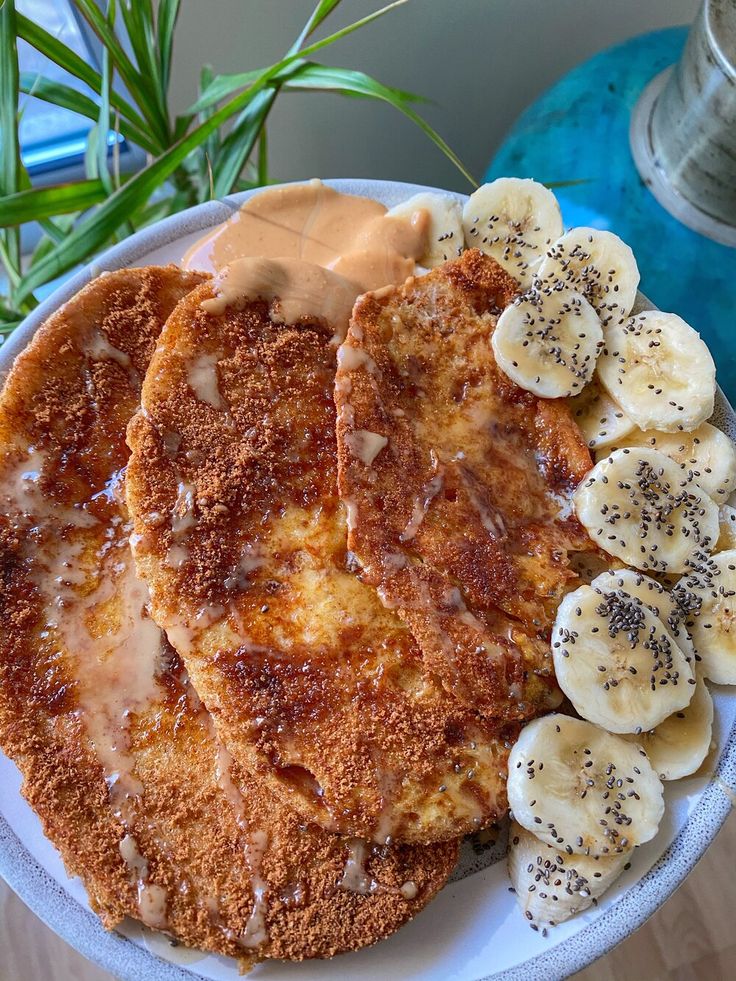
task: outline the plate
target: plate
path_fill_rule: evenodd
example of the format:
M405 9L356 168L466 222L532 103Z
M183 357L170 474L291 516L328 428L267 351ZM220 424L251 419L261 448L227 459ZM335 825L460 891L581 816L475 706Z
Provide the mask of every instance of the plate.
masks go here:
M293 963L267 962L257 966L249 976L256 981L334 981L349 975L355 981L389 977L394 981L523 981L552 981L578 971L627 937L661 906L692 869L718 831L736 798L736 692L710 685L714 697L716 746L698 775L665 785L666 813L657 838L636 851L631 866L596 906L548 932L547 938L530 930L510 891L503 854L503 833L495 842L464 844L459 868L443 891L414 921L374 947L326 961ZM191 981L192 977L226 981L239 978L234 961L185 949L129 920L116 931L107 933L91 910L80 880L67 877L57 851L43 835L39 820L20 795L21 777L13 764L0 753L0 872L17 894L45 923L81 953L123 981ZM16 355L26 346L40 324L99 272L137 265L175 263L205 230L227 219L253 191L187 210L138 233L108 251L60 287L29 316L0 350L0 378L6 375ZM401 183L360 180L325 181L339 191L371 197L390 207L417 192L436 189ZM714 421L736 440L736 415L719 390Z

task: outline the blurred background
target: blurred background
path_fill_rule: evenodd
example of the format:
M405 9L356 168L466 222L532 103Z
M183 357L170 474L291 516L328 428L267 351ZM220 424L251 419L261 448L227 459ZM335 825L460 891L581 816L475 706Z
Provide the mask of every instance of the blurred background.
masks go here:
M434 102L421 110L477 178L482 175L508 129L526 106L569 69L602 49L640 33L693 21L699 0L459 0L412 0L407 5L320 54L325 63L355 67L389 84L417 92ZM277 103L270 121L272 176L284 180L314 176L383 177L467 191L462 175L408 122L381 105L355 102L338 97L291 94ZM245 66L264 65L282 54L286 38L294 36L314 5L311 0L216 0L214 4L184 0L172 77L171 97L175 110L182 110L196 97L196 78L191 68L209 60L218 72L242 71ZM378 8L377 0L347 0L333 14L332 30Z

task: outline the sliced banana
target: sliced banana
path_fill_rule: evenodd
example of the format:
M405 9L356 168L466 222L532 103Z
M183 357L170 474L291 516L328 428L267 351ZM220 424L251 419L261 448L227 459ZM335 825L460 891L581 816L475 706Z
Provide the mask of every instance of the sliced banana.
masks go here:
M565 597L558 609L552 633L552 651L557 682L582 717L615 733L636 733L652 729L674 712L688 705L693 695L694 678L693 669L664 624L645 603L620 589L609 590L583 585Z
M564 234L550 246L536 273L538 279L551 286L560 285L582 292L598 312L604 326L626 317L634 306L640 277L634 254L630 247L612 232L585 227L577 227Z
M547 294L532 289L503 310L492 336L492 346L498 365L517 385L545 399L568 396L581 390L592 378L598 356L603 343L603 334L597 314L583 296L571 291L557 291Z
M662 784L641 748L588 722L555 713L534 720L523 729L510 754L507 790L514 819L541 840L564 849L568 854L603 855L622 853L653 838L657 831L664 809Z
M688 706L670 716L657 726L653 731L625 737L643 747L653 767L662 780L676 780L694 773L700 768L711 747L714 710L712 698L704 681L698 680L693 697Z
M726 500L736 486L736 447L722 431L706 422L691 432L664 433L651 430L643 432L637 429L620 441L616 441L616 446L647 446L662 452L673 460L711 496L720 503Z
M581 393L573 398L570 404L574 419L581 431L590 449L597 450L615 444L622 445L621 441L635 428L635 424L594 377Z
M674 593L682 607L688 611L686 622L700 660L700 667L704 677L718 684L736 684L736 548L712 555L697 573L683 578L675 588Z
M451 195L432 192L422 192L395 206L386 213L388 217L411 217L421 210L427 211L429 219L426 252L417 260L420 265L430 268L437 266L450 259L455 258L461 253L464 247L464 235L462 221L462 210L459 202Z
M667 432L693 431L708 419L713 412L715 393L715 366L709 350L697 332L678 316L658 311L647 311L620 323L612 323L606 330L606 344L598 363L598 375L603 385L640 429Z
M555 925L590 907L621 874L629 858L627 853L600 856L570 855L563 849L541 841L515 821L510 825L508 865L511 882L524 915L531 923Z
M676 463L660 452L647 448L621 448L599 461L575 491L573 499L577 516L597 545L626 563L643 571L684 572L714 547L719 535L717 506L695 481L688 478Z
M621 590L645 603L663 623L692 667L696 667L696 656L693 643L685 624L685 617L672 594L662 584L638 571L627 569L608 571L598 576L591 584L595 588L607 591Z
M464 207L462 217L466 246L476 248L493 257L524 286L531 283L533 270L540 262L548 245L562 235L563 227L559 205L553 193L543 185L530 179L500 178L478 188L469 198Z
M716 552L720 552L731 549L736 549L736 508L729 505L722 505L719 511L719 536L716 548Z

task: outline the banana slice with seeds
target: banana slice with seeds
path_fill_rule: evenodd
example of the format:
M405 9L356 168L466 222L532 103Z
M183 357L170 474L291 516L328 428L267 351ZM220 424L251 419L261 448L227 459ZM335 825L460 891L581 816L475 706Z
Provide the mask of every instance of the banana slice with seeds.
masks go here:
M452 195L430 192L422 192L395 206L386 213L388 217L411 217L421 210L427 211L429 218L426 252L417 260L420 265L430 268L437 266L450 259L455 258L461 253L464 247L464 237L461 205Z
M717 506L695 481L688 478L676 463L658 451L647 448L621 448L598 462L574 493L573 498L576 514L597 545L624 562L641 570L661 572L685 572L714 547L719 535Z
M508 865L510 878L523 914L533 925L556 925L591 906L618 877L627 865L630 855L625 853L597 857L577 854L571 856L564 850L541 841L515 821L510 825Z
M620 589L611 590L583 585L565 597L558 609L552 633L552 651L557 682L582 717L615 733L636 733L652 729L674 712L688 705L693 695L694 678L693 669L665 625L647 604Z
M654 769L663 781L676 780L694 773L700 768L711 747L714 710L712 698L704 681L700 679L695 687L693 697L688 706L668 717L652 731L625 737L643 747Z
M687 613L686 623L699 658L701 670L704 677L718 684L736 684L736 548L718 553L705 561L697 572L683 578L673 591L678 603Z
M464 207L462 216L466 245L480 250L496 259L502 267L524 285L531 284L533 270L540 262L548 245L562 234L563 226L559 205L553 193L541 184L529 179L500 178L478 188L469 198Z
M603 334L597 314L583 296L571 291L556 291L546 294L532 289L503 310L492 336L492 346L498 365L517 385L545 399L568 396L582 389L592 377L599 352L603 345Z
M736 549L736 508L726 504L721 506L719 510L719 536L715 552L720 552L732 549Z
M578 227L570 230L551 245L535 275L548 286L566 287L582 292L597 311L604 326L626 317L633 307L636 297L640 276L633 252L629 246L611 232L585 227Z
M692 431L706 421L713 413L715 393L715 366L711 354L697 332L678 316L658 311L647 311L620 323L612 323L606 330L606 343L598 364L598 377L609 393L641 430L656 430L664 432Z
M624 853L654 837L664 812L662 784L641 748L588 722L556 713L532 721L524 728L510 754L507 790L514 819L539 839L572 855L610 855Z
M663 623L692 667L696 667L697 658L692 640L685 625L685 616L671 593L662 584L638 571L627 569L604 572L591 582L592 587L606 591L622 591L646 604Z
M575 420L591 450L600 450L613 444L624 445L621 441L635 428L635 424L594 377L588 385L569 403Z
M616 440L616 448L623 446L645 446L658 450L680 465L687 475L691 477L712 497L720 503L725 501L736 487L736 447L722 431L706 422L691 432L664 433L652 430L631 432L620 441Z

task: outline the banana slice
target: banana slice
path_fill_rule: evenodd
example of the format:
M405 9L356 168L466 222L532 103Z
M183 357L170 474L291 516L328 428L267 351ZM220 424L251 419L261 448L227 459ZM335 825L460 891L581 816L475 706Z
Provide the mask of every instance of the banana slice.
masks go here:
M417 260L418 264L430 268L437 266L450 259L458 256L464 248L464 237L461 206L457 200L450 195L430 192L422 192L395 206L386 213L388 217L411 217L421 210L425 210L429 217L429 225L427 237L427 251Z
M496 259L502 267L524 285L531 284L533 269L539 264L549 243L562 236L563 226L559 205L553 193L541 184L530 179L500 178L478 188L469 198L464 207L462 216L466 246L477 248Z
M717 553L727 550L736 549L736 508L729 505L722 505L719 511L719 536L716 548Z
M566 290L545 294L533 289L503 310L492 336L492 346L498 365L517 385L545 399L568 396L581 390L592 378L598 356L603 344L603 334L597 314L582 295Z
M683 578L675 588L674 593L682 607L689 611L686 622L699 657L701 670L704 677L718 684L736 684L736 548L713 555L696 574Z
M574 418L590 449L599 450L613 444L622 445L621 441L635 428L635 424L594 377L581 393L573 398L570 405Z
M715 366L708 348L697 332L678 316L658 311L647 311L620 323L611 323L606 332L606 345L598 363L598 376L607 391L642 431L652 429L664 432L694 431L713 413L715 393Z
M561 285L582 292L597 311L604 326L626 317L634 306L640 277L633 250L614 233L586 227L578 227L570 230L550 246L536 274L539 279L549 286Z
M693 669L664 624L645 603L620 589L609 590L583 585L565 597L558 609L552 633L552 651L557 682L582 717L615 733L636 733L652 729L674 712L688 705L693 695L694 678Z
M591 583L592 587L606 591L622 591L646 604L663 623L692 667L696 667L697 658L692 640L685 625L685 616L672 595L662 584L638 571L626 569L615 571L608 571L601 574Z
M715 546L719 534L717 506L695 481L688 478L676 463L658 451L647 448L621 448L597 463L574 493L573 500L577 516L598 546L630 565L645 571L684 572Z
M711 747L714 710L712 698L704 681L698 680L694 695L688 706L668 717L652 731L625 737L643 747L651 764L662 780L676 780L694 773L700 768Z
M641 748L588 722L556 713L532 721L522 731L509 757L508 796L514 819L541 840L564 850L569 854L608 855L623 853L655 837L664 809L662 784Z
M720 503L726 500L736 486L736 447L724 433L709 423L704 423L692 432L663 433L652 430L644 432L637 430L627 436L615 446L647 446L662 452L673 460L711 496Z
M628 853L601 856L571 855L564 850L541 841L514 820L509 829L508 871L520 906L526 918L533 923L553 926L588 908L607 890L623 871L629 859Z

